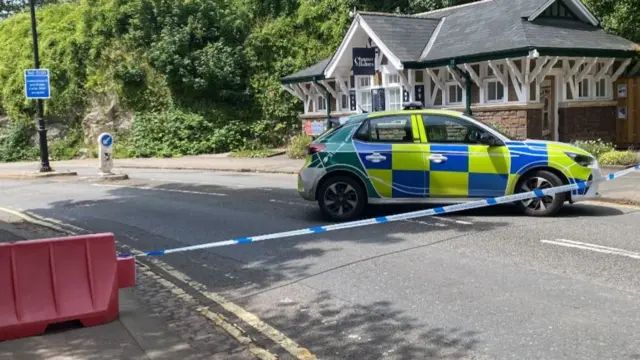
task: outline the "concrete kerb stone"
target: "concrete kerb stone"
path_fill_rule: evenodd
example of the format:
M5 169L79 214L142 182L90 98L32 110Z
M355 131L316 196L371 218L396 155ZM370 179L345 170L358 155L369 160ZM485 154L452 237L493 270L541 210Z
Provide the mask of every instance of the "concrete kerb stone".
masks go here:
M119 181L128 180L129 176L126 174L102 174L95 180L99 181L103 181L107 182L112 181Z
M27 180L47 178L78 176L77 172L71 171L64 171L62 172L52 171L50 172L26 172L4 173L0 173L0 179L23 180Z
M130 169L145 169L168 170L187 170L210 171L230 172L243 173L260 173L283 174L296 174L299 172L292 170L270 169L248 168L229 168L219 167L221 168L206 166L208 167L192 166L164 166L142 165L119 165L116 167L123 169L129 168Z

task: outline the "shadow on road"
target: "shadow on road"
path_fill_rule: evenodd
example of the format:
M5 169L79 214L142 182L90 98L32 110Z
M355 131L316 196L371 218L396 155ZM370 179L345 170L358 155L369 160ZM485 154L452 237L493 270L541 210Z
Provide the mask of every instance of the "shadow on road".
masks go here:
M102 188L80 200L53 201L47 208L29 210L35 214L58 219L93 232L114 232L123 250L133 248L144 251L173 248L323 225L316 205L299 200L295 191L280 189L240 189L220 186L171 183L158 185L151 182L130 181L116 184L147 188L116 187ZM427 224L399 222L312 235L168 255L161 259L212 290L240 303L264 296L268 291L298 283L308 278L338 271L369 260L456 240L475 232L491 231L512 224L495 218L522 217L514 206L505 205L467 211L452 215L473 216L473 226L449 222L444 226L436 226L435 219L422 218ZM303 303L286 303L260 311L260 317L282 331L311 347L325 358L379 358L387 356L400 359L461 358L477 346L476 332L457 329L432 328L407 315L389 302L378 302L365 306L332 298L328 292L318 292L305 304L315 304L306 310ZM557 216L559 221L564 217L614 216L624 214L620 210L603 206L566 206ZM376 206L367 211L365 217L380 216L424 209L424 206ZM227 196L214 196L206 193L219 193ZM477 217L493 218L488 222Z

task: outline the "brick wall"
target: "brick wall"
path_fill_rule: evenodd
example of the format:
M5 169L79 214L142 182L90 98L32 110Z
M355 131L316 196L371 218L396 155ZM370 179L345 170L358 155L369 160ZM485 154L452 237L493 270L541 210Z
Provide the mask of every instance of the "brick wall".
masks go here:
M520 138L525 138L528 136L527 127L527 114L529 110L490 110L486 111L478 110L473 110L473 116L479 120L490 125L497 125L508 134Z
M569 142L575 140L590 140L601 139L605 141L615 141L616 133L616 107L585 107L563 108L559 108L559 140L563 142Z
M525 112L527 113L527 139L537 139L552 140L552 134L543 137L542 132L542 109L529 109Z

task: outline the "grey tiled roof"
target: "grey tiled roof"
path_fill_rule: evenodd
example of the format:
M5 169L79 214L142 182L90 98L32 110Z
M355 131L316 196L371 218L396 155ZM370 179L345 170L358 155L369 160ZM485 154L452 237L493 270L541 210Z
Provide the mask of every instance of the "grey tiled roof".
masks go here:
M493 0L453 9L433 12L420 16L432 18L438 18L445 17L442 28L430 51L424 59L418 59L422 61L431 61L494 52L524 48L528 46L527 40L522 27L522 17L528 17L544 4L547 0Z
M561 53L565 50L624 52L624 56L638 50L638 46L632 42L606 32L599 27L568 18L546 18L541 16L531 22L527 19L543 7L549 0L485 0L463 6L455 7L414 15L402 15L371 13L359 13L362 19L391 52L403 62L408 63L424 62L426 66L451 60L477 57L504 52L526 53L532 49L541 50L541 54ZM301 78L322 73L329 61L328 59L302 71L288 76L282 80ZM422 54L430 40L434 43L422 59ZM435 32L440 23L441 29Z
M525 36L530 46L546 48L566 48L589 49L626 50L632 50L636 47L634 43L622 38L608 33L598 27L593 26L577 21L568 19L546 18L547 19L539 18L531 22L522 19Z
M400 61L415 61L421 54L437 26L440 21L439 19L419 18L412 16L401 16L385 14L362 13L361 17L379 38Z
M325 69L332 58L328 58L295 73L286 76L280 79L284 82L293 81L299 79L303 79L310 78L316 76L322 77Z

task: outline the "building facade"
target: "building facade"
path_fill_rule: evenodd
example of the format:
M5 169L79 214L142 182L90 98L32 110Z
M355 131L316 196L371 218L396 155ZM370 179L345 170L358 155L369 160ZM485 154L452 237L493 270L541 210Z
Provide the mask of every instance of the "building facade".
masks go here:
M516 137L563 141L601 139L625 146L640 142L640 125L623 123L636 120L628 112L633 104L629 104L633 89L628 86L628 78L640 72L640 63L636 60L638 47L635 43L605 32L593 15L580 0L486 0L414 15L370 13L357 13L341 44L332 57L281 79L282 87L304 103L304 112L300 116L307 133L316 133L323 130L329 118L334 120L357 113L401 109L406 102L420 101L427 107L445 108L471 112L476 118L500 128Z

